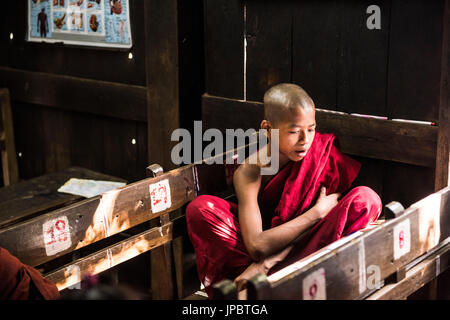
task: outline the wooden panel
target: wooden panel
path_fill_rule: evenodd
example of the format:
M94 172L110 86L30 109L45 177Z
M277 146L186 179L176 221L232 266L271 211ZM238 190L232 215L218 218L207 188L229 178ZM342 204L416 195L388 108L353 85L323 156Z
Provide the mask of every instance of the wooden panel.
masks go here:
M383 196L383 183L388 177L386 174L385 169L389 162L383 160L361 157L352 155L352 158L360 162L362 166L358 175L354 181L351 187L362 186L367 186L371 188L379 195L382 200L383 204L388 203Z
M436 149L435 148L437 136L437 128L432 126L419 124L408 123L362 117L324 112L316 112L316 119L319 131L335 133L339 138L343 152L366 157L413 164L430 167L434 167Z
M385 168L385 178L383 181L383 198L386 203L393 201L399 201L405 207L406 207L430 194L434 192L434 169L431 165L427 168L414 165L399 163L388 163Z
M159 163L166 171L176 167L171 160L171 151L175 143L170 141L172 132L179 127L179 100L178 43L177 1L154 0L145 2L144 6L145 24L145 54L146 58L147 96L148 145L148 159L150 163Z
M14 1L8 4L8 13L5 17L7 21L7 32L14 32L14 40L9 44L9 37L2 37L0 44L6 46L8 54L8 59L0 61L1 65L19 69L78 77L96 80L117 82L141 86L145 86L145 60L143 35L144 31L143 24L143 1L129 1L130 7L130 20L133 45L131 49L104 48L86 47L70 45L29 42L25 41L28 23L27 1ZM128 59L129 50L133 52L133 60Z
M449 113L450 106L449 83L450 79L449 75L450 65L450 52L449 48L450 36L449 24L450 18L450 5L449 0L445 0L445 11L443 15L443 23L444 27L442 41L441 71L440 90L439 115L439 128L437 148L435 180L435 189L436 191L449 185L450 183L450 111Z
M243 99L244 59L244 15L243 4L241 0L204 0L205 16L205 76L206 92L213 95L221 96L238 99Z
M6 67L0 67L0 86L9 88L12 100L29 103L61 108L69 110L91 113L95 114L145 122L147 117L146 110L146 91L145 87L102 81L38 72L25 71Z
M400 122L362 117L339 113L334 113L323 110L316 110L316 119L319 132L332 132L337 135L343 152L353 155L430 167L434 167L436 150L437 127L426 125ZM252 102L250 103L205 95L203 99L204 127L214 127L222 130L226 128L259 128L258 122L263 118L263 103ZM247 116L252 113L252 117Z
M204 23L203 19L204 13L204 5L203 1L178 1L178 10L179 68L179 79L180 83L179 87L180 119L180 127L193 131L193 120L201 120L201 97L205 90L205 55L204 32Z
M194 198L195 194L192 166L186 166L166 173L156 178L146 179L83 201L67 207L47 213L22 223L9 227L0 230L0 246L4 247L26 264L35 266L102 239L159 216L164 213L175 210ZM46 255L43 233L43 224L53 219L66 216L70 227L71 247L50 256ZM149 185L168 178L172 202L171 207L163 211L153 213L150 198Z
M84 113L73 112L57 109L18 103L13 105L15 131L22 133L16 136L16 149L20 156L18 160L21 178L26 179L53 172L63 170L70 166L78 166L120 177L132 182L145 178L145 168L148 164L147 159L147 126L146 122L126 121L115 118L105 117Z
M61 143L62 147L70 153L70 160L72 164L92 169L97 171L115 175L129 180L129 178L122 174L125 168L117 172L107 170L105 158L109 157L113 159L120 158L119 154L123 153L119 148L123 146L123 142L112 148L106 148L106 140L111 138L104 137L108 134L116 137L120 137L128 133L127 126L124 120L123 131L107 132L114 128L112 119L98 116L81 113L67 113L64 118L63 122L69 127L70 135L70 144Z
M0 189L0 228L25 220L47 211L55 209L64 205L68 205L80 200L84 199L84 197L65 193L61 193L57 191L63 184L71 178L87 179L125 182L123 179L103 174L83 168L76 167L72 167L63 171L48 174L25 181Z
M314 2L310 1L296 1L293 16L293 39L292 76L293 82L304 88L315 102L316 107L325 109L338 110L342 107L337 104L337 92L336 88L337 70L337 58L339 35L339 15L337 1L318 1Z
M350 113L358 113L382 116L386 116L386 101L388 53L388 46L390 27L390 12L391 0L377 1L376 5L380 6L381 14L381 30L369 30L365 22L369 16L365 11L374 2L367 1L339 1L340 24L339 35L339 49L337 75L337 100L338 110Z
M204 129L211 128L216 128L224 132L228 128L234 129L239 128L246 129L250 128L259 129L260 123L264 118L264 112L262 103L258 102L244 102L226 98L216 97L205 94L202 98L202 115L203 127Z
M445 227L441 219L450 210L448 198L450 197L450 187L433 194L410 207L398 218L390 220L371 230L353 236L328 246L305 258L269 276L268 281L271 287L271 299L304 299L302 292L302 281L313 272L322 268L325 274L326 294L326 299L354 299L363 297L372 290L377 288L366 286L369 282L369 276L373 276L373 271L367 267L374 266L379 268L379 280L383 280L416 258L438 245L439 235L444 239L448 238L450 234L445 232ZM410 231L410 250L397 258L394 257L394 227L409 219ZM444 207L435 205L442 202L448 205ZM251 299L258 297L247 297Z
M148 159L148 128L147 123L136 123L136 140L137 148L134 174L131 178L133 182L141 179L145 176L145 169L149 162Z
M103 139L97 147L101 150L99 151L104 154L103 159L103 164L104 172L121 174L119 175L128 179L133 179L132 182L145 178L145 167L149 164L145 159L138 159L138 153L141 152L145 157L147 149L146 146L140 150L138 148L147 140L146 136L137 137L137 126L142 125L146 128L147 126L143 123L131 121L123 121L119 119L93 119L94 125L103 123ZM137 139L141 139L145 140L138 144ZM92 150L96 147L95 144L91 144Z
M292 36L292 4L284 1L271 2L273 1L245 1L246 11L246 22L245 26L247 43L246 78L246 99L254 101L263 101L264 94L271 86L284 82L291 82Z
M444 4L444 0L436 1L414 0L407 1L393 0L392 5L389 51L388 98L387 105L390 118L396 118L429 121L438 121L441 58L442 50L441 46L442 38Z

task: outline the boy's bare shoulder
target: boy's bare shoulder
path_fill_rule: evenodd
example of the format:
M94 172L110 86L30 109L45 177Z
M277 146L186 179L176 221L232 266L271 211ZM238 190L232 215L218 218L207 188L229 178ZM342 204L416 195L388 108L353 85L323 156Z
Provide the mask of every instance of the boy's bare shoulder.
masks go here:
M261 177L261 170L259 166L255 164L246 163L242 163L237 169L234 174L233 180L236 182L248 182L246 183L257 182Z

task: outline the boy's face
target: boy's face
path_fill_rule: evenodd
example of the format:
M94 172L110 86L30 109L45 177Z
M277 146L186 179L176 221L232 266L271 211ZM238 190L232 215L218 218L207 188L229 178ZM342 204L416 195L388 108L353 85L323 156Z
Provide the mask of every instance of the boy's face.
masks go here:
M274 129L279 129L279 142L280 164L287 162L288 160L299 161L305 157L312 144L315 134L315 129L316 125L315 118L315 108L306 109L306 110L299 107L291 111L286 111L281 120L275 125L278 127L271 127Z

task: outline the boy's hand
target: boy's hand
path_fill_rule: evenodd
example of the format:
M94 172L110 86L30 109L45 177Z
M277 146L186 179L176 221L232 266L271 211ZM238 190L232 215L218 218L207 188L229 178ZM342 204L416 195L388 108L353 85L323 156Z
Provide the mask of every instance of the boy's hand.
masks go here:
M326 188L322 186L320 190L320 193L315 205L314 206L316 213L317 214L319 219L321 219L325 217L337 204L338 203L338 199L341 195L341 193L334 193L327 196L326 193Z

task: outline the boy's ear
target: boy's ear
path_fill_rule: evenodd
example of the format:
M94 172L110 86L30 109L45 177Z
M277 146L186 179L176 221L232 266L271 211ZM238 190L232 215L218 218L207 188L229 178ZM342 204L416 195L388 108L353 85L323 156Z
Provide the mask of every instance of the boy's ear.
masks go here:
M267 120L262 120L261 125L260 123L260 128L263 129L267 130L267 138L270 139L271 135L271 131L272 127L271 123Z
M261 125L260 123L260 128L262 129L266 129L268 132L272 127L271 123L267 120L262 120Z

